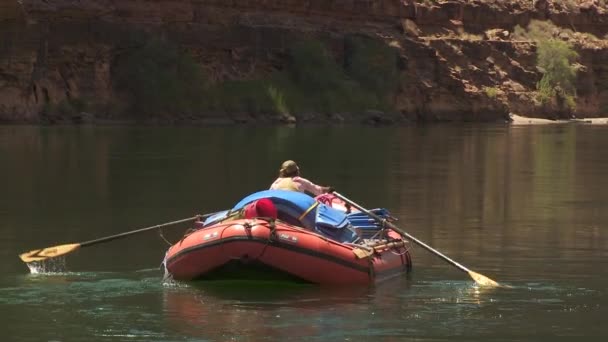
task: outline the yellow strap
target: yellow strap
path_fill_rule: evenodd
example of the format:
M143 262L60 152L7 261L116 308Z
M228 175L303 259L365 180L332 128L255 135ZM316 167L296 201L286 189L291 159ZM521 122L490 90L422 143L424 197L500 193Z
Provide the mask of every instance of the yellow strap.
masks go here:
M308 208L298 219L300 221L315 208L318 206L319 202L315 201L315 203Z
M239 219L242 219L244 216L244 207L234 212L233 212L230 210L224 218L216 222L214 222L214 224L227 222Z

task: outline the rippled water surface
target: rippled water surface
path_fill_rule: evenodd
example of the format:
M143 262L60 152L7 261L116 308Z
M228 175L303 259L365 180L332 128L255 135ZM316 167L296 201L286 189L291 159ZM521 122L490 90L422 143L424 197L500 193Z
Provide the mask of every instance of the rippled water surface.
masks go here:
M220 128L46 127L0 126L0 315L3 341L281 341L289 339L319 341L546 341L604 341L608 336L608 233L608 127L577 125L520 126L435 126L388 128L354 127L316 128ZM398 226L473 270L512 287L496 289L478 288L471 278L420 247L413 246L414 272L371 287L325 287L288 283L233 281L181 283L163 281L160 264L169 241L176 241L188 227L184 225L164 229L162 237L152 232L84 248L59 261L44 273L32 274L16 255L30 249L92 239L227 208L251 192L269 187L283 159L297 159L305 177L333 186L348 197L368 207L386 207L399 219Z

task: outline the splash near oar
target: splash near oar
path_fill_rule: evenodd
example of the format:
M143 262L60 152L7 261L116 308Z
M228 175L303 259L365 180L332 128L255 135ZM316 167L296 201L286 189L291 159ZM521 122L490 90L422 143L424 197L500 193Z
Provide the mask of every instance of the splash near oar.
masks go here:
M470 270L466 267L448 257L425 243L397 227L390 222L378 216L342 195L334 191L333 194L337 197L363 212L380 223L385 225L396 232L405 237L443 259L445 261L455 266L462 271L468 273L471 278L480 286L495 287L503 286L497 282L479 273Z
M66 256L61 256L48 259L41 261L37 261L29 262L26 264L29 269L31 274L52 274L65 272L67 271L66 262Z
M468 273L475 281L478 284L482 286L497 287L504 286L497 282L483 275L473 271L469 270Z
M165 223L118 234L78 243L73 243L58 245L29 251L19 255L20 259L25 263L40 262L53 258L69 254L81 248L107 242L129 236L177 224L195 220L197 219L202 220L217 213L209 213L211 214L200 215L175 221Z

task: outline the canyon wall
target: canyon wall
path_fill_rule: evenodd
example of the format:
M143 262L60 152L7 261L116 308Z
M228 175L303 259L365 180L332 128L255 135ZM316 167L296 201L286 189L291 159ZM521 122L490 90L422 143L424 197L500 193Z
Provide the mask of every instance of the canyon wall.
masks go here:
M581 117L608 116L608 12L604 1L581 1L569 7L558 1L485 1L327 0L58 0L0 0L0 122L42 122L95 120L121 120L127 100L115 84L117 62L126 52L141 48L131 38L135 32L143 32L170 42L192 57L212 82L262 78L284 68L287 61L286 52L294 41L311 38L324 42L338 63L346 57L345 38L355 35L368 37L386 44L397 52L398 81L390 100L394 112L373 110L357 115L341 114L338 120L385 122L406 121L507 121L510 113L544 117L576 116ZM536 110L534 92L542 74L536 66L536 46L534 42L512 38L516 26L525 27L532 20L550 20L558 27L587 35L574 37L571 42L579 54L576 109L570 113ZM201 112L178 120L239 121L240 113ZM77 99L88 102L87 109L63 117L49 114L52 108ZM293 113L290 120L301 121L303 113ZM312 121L334 116L313 116Z

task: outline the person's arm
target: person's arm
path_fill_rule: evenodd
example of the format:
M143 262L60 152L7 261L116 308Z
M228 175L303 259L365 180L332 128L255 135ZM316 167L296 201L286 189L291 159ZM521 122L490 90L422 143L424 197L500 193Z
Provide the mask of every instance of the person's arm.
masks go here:
M315 184L307 179L300 177L295 177L294 176L293 181L299 185L300 191L305 191L311 193L315 196L319 195L328 191L329 187L320 186L316 184Z

